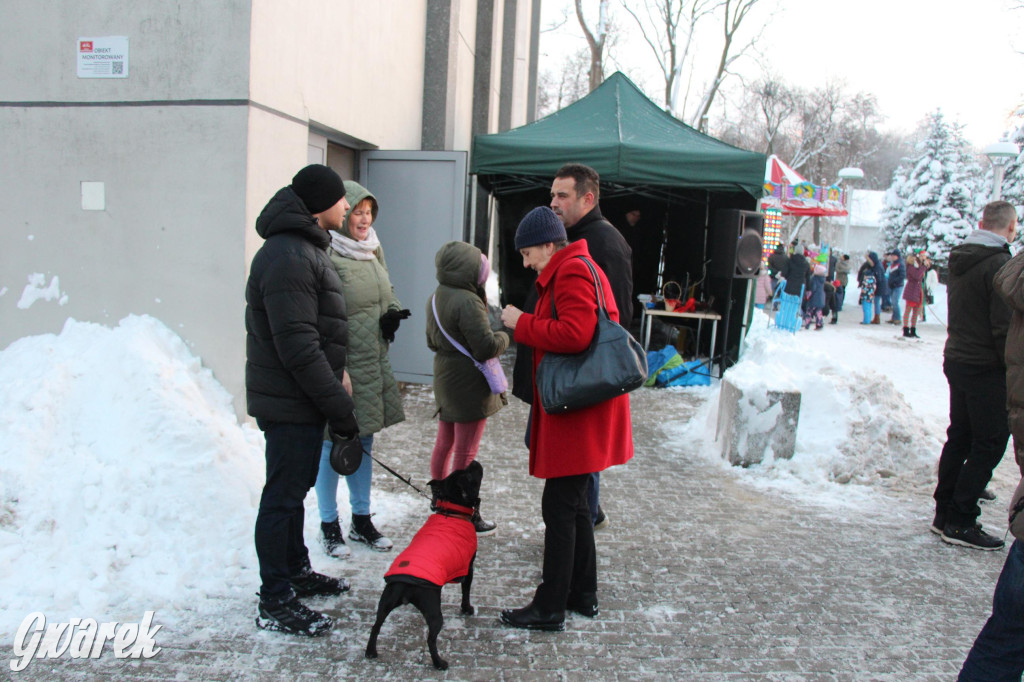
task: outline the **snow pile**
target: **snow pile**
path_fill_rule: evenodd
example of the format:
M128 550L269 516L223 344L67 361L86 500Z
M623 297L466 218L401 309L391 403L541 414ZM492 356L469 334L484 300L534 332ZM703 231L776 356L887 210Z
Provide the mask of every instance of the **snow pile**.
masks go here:
M258 581L252 531L263 478L263 439L259 430L238 424L227 392L175 334L154 318L131 316L114 328L69 320L60 334L23 338L0 352L0 571L8 588L0 591L0 631L12 631L29 612L43 610L52 623L72 617L138 621L141 603L148 609L187 608L206 598L244 587L255 588Z
M800 332L795 335L768 328L766 315L759 311L750 331L741 361L728 371L725 378L738 387L746 397L755 400L750 409L758 406L756 398L771 391L800 391L801 401L794 457L790 460L775 458L769 446L763 463L737 472L754 482L776 488L792 488L804 495L817 491L830 499L839 484L857 484L873 488L925 490L934 485L934 461L941 444L890 379L864 360L873 356L852 350L860 342L852 331L843 342L828 332ZM721 456L721 443L715 443L720 389L716 389L690 422L668 427L670 438L682 445L696 439L701 453L728 468ZM770 410L763 415L750 415L755 421L778 412ZM871 330L876 335L882 331L876 327ZM857 491L846 496L858 497Z

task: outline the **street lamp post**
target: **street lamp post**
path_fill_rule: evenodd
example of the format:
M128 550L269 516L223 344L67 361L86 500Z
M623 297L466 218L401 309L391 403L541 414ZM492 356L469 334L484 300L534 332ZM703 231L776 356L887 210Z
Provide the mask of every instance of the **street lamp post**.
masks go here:
M991 200L994 201L1001 199L1001 186L1004 175L1006 165L1013 159L1017 157L1019 152L1018 148L1014 143L1005 140L991 144L984 149L984 153L992 163L994 176L993 181L993 188Z
M853 188L853 181L863 179L864 173L860 168L852 167L841 168L838 174L839 178L845 181L847 188L847 213L844 231L843 249L844 253L849 253L849 234L851 222L852 210Z

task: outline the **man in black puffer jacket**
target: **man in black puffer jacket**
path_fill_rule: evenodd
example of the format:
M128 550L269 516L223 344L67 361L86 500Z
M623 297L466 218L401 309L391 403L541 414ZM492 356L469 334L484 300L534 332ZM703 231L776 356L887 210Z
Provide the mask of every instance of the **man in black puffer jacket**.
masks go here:
M984 532L977 520L980 515L978 500L1005 451L1009 435L1006 390L1005 346L1011 315L1010 309L993 287L994 274L1011 258L1008 243L1014 239L1017 222L1015 208L1006 201L995 201L985 206L979 228L949 253L948 308L948 337L945 345L943 369L950 388L950 424L939 462L937 486L934 493L936 509L931 529L947 543L983 550L997 550L1004 546L1003 540Z
M255 223L258 234L266 240L253 259L246 291L245 323L247 334L246 389L248 410L266 437L266 477L256 522L255 539L262 583L256 624L261 628L311 636L326 633L334 623L330 617L306 608L297 597L338 594L350 589L347 581L312 572L303 536L304 497L317 478L325 421L339 441L359 433L345 371L347 336L346 309L339 278L326 252L331 240L327 230L338 230L349 208L342 179L328 166L310 165L295 174L291 185L276 192Z

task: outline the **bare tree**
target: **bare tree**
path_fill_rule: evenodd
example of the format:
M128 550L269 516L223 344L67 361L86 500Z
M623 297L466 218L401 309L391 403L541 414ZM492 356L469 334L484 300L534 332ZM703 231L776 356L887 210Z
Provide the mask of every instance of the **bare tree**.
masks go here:
M578 20L588 44L590 51L589 87L591 92L604 81L603 66L605 42L608 34L609 24L608 5L610 0L599 0L597 25L593 30L589 27L583 15L582 0L575 0L575 9Z
M759 102L759 107L764 123L764 153L769 154L774 153L775 143L777 137L784 126L797 109L797 95L777 77L767 76L754 86L752 94L756 96Z
M539 76L538 87L538 116L545 116L563 108L587 95L590 91L588 87L588 72L589 56L587 48L583 48L564 58L558 71L545 69Z
M652 2L648 1L641 3L643 16L623 0L623 7L635 20L645 41L651 49L662 73L665 85L664 99L667 111L674 112L680 73L689 55L698 22L705 16L711 14L718 5L716 0L656 0Z
M757 43L763 31L764 26L747 42L735 50L734 42L744 20L760 0L723 0L719 6L722 10L723 18L723 43L717 70L708 87L694 116L691 120L691 124L701 124L705 119L724 80L729 74L729 67Z

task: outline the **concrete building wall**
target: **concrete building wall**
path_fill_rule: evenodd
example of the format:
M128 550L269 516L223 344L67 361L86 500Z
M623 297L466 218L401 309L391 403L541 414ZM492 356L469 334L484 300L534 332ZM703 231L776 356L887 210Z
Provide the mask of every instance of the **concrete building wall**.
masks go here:
M360 149L421 149L423 125L428 0L365 2L354 0L224 0L218 3L139 3L11 0L4 7L5 52L18 67L0 72L0 273L0 349L22 336L58 331L68 317L111 325L127 314L152 314L178 333L235 398L236 411L244 415L244 288L251 258L262 243L253 226L266 201L307 162L311 147L326 151L327 163L353 169L341 175L354 178ZM491 130L497 126L504 0L446 0L455 12L450 56L456 76L448 86L454 112L446 119L451 149L469 149L472 137L477 8L480 1L494 5ZM129 78L83 80L76 72L78 37L126 36L129 41ZM30 278L43 278L37 287L50 286L56 275L60 296L19 308L18 302ZM83 181L101 189L99 210L83 210ZM516 54L529 44L529 16L516 28Z
M0 256L0 330L0 348L22 336L59 331L67 317L112 325L127 314L152 314L180 334L233 394L241 387L243 367L237 362L245 264L239 245L244 242L249 2L230 0L215 5L186 3L34 2L19 0L4 7L5 54L17 56L18 69L4 69L0 91L0 192L2 244ZM130 77L123 79L78 79L76 65L78 37L128 36ZM30 277L40 275L49 286L56 276L61 294L60 300L37 300L28 308L17 306ZM102 210L83 210L82 182L101 183ZM226 334L226 319L237 324Z
M337 131L379 148L418 149L420 144L426 9L426 0L403 0L399 2L366 2L355 0L307 0L301 3L287 3L276 0L253 0L251 44L250 96L254 104L328 130Z

